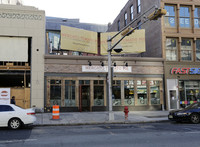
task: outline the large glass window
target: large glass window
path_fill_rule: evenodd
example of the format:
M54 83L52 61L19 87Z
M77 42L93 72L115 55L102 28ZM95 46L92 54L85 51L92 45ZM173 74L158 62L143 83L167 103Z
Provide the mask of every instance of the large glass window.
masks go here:
M151 103L152 105L156 104L160 104L160 81L150 81L150 89Z
M60 105L61 107L61 80L50 80L50 106L56 105Z
M124 26L128 25L127 24L127 13L125 13L124 16Z
M196 42L196 60L199 61L200 61L200 39L197 39Z
M95 80L94 83L94 106L103 106L104 104L104 81L102 80Z
M190 39L184 39L183 37L181 44L181 60L184 61L192 61L192 40Z
M132 80L125 80L124 83L124 104L127 105L134 105L135 101L134 103L134 81Z
M166 41L166 60L169 61L176 61L177 59L177 39L173 38L167 38Z
M75 81L73 80L65 80L65 106L75 106L76 105L75 100Z
M146 80L138 80L137 83L137 91L138 99L137 104L140 105L147 105L147 101L148 103L147 98L147 84Z
M200 8L195 8L194 15L194 24L195 28L200 28Z
M179 18L180 23L180 27L185 28L187 28L191 27L190 22L190 8L188 7L180 7L180 20Z
M113 106L120 106L121 104L121 81L119 80L113 80L113 87L112 91L113 95L112 96Z
M179 85L180 101L180 106L183 107L184 107L188 105L192 104L196 102L200 102L200 81L179 81Z
M130 20L132 21L134 17L134 9L133 5L131 5L130 10Z
M141 0L137 0L137 13L140 13L141 11Z
M60 32L50 31L48 33L48 40L50 51L51 54L53 50L59 50L60 46Z
M166 11L167 9L167 14L165 16L165 26L168 27L175 27L176 26L175 15L175 6L165 6Z

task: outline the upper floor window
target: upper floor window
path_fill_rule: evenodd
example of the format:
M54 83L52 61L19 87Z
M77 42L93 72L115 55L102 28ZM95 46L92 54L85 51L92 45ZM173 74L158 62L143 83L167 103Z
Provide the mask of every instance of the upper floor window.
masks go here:
M197 39L196 42L196 60L199 61L200 61L200 39Z
M50 52L51 54L53 50L59 50L60 46L60 32L50 31L48 33L48 38L47 39L50 50Z
M126 27L127 23L127 13L125 13L124 16L124 24Z
M137 13L140 13L141 11L141 0L137 0Z
M175 6L165 6L166 11L167 9L167 14L165 16L165 26L168 27L175 27L176 26L175 15Z
M200 8L195 8L194 15L194 24L195 28L200 28Z
M184 28L188 28L191 27L190 18L190 8L188 7L180 7L180 27Z
M184 61L192 61L192 40L190 39L182 39L181 46L181 60Z
M133 5L131 5L130 10L130 20L133 20L134 16L134 9Z
M177 44L177 39L173 38L167 38L166 41L166 60L169 61L177 61L177 49L178 51Z
M118 24L117 28L118 26L118 31L120 31L120 21L119 19L117 24Z

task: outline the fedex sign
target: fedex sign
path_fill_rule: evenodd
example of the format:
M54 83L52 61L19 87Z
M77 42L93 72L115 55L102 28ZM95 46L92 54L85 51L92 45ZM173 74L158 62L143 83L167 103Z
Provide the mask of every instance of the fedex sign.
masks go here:
M171 74L200 74L200 68L172 68L171 70Z

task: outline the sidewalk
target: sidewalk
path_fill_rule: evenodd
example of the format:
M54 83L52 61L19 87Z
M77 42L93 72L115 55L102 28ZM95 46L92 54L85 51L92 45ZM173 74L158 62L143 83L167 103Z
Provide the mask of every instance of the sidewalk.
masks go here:
M139 111L129 112L128 119L129 120L125 120L124 113L125 112L122 112L114 111L114 120L109 122L108 117L109 119L107 110L106 112L70 112L60 113L60 119L56 120L53 120L52 117L52 113L38 113L36 114L37 120L34 125L40 126L61 125L82 125L95 124L122 123L136 123L155 122L161 122L168 121L168 116L167 118L168 112L169 111Z

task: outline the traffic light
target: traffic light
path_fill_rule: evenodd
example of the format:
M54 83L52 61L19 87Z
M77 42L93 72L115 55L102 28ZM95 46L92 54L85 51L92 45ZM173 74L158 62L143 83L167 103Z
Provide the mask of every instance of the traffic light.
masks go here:
M134 29L131 27L126 28L123 32L122 30L121 34L122 36L126 36L124 35L128 36L134 32Z
M148 17L149 20L156 20L162 16L162 15L166 15L167 11L165 9L161 8L159 9L158 9L151 13Z

